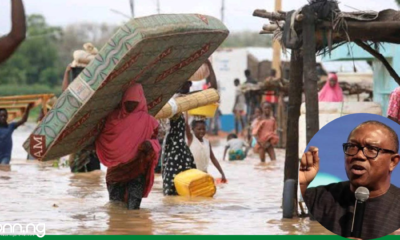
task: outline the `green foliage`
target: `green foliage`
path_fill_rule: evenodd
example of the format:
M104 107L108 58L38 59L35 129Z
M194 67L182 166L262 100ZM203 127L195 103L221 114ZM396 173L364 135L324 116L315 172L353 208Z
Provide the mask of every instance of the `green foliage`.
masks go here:
M45 85L41 85L37 84L31 85L1 84L0 91L0 96L8 96L21 95L42 94L56 94L54 95L58 96L61 94L62 90L61 85L53 86Z
M42 15L34 14L27 17L27 38L11 58L0 66L0 96L5 95L17 95L32 94L55 93L58 95L61 91L61 85L65 68L73 59L73 51L83 49L83 44L87 42L92 42L99 50L117 30L117 26L103 24L83 23L70 25L62 29L59 27L49 26Z
M395 0L395 1L398 5L400 8L400 0Z
M56 86L60 84L60 73L61 71L56 68L47 68L40 72L38 84L46 84L50 86Z
M92 23L81 23L77 24L73 24L69 25L63 29L63 35L59 45L60 61L64 67L72 61L72 53L76 50L83 48L84 43L90 42L96 47L100 50L112 36L116 32L118 28L117 26L104 24Z
M37 107L36 107L30 110L29 116L28 119L29 122L37 122L37 120L41 111L41 107L39 106Z
M60 84L61 82L62 71L61 71L58 63L59 59L57 48L58 39L61 35L61 28L53 27L48 26L43 16L39 15L30 15L27 19L27 38L12 57L2 65L0 67L0 84L23 85L43 84L44 85L55 86ZM1 91L3 94L3 85Z

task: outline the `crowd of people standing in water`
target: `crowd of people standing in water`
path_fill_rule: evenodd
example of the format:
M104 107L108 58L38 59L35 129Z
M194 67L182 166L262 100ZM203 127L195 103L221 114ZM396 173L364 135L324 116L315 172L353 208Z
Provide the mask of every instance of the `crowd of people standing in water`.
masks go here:
M100 169L100 163L107 167L106 182L110 200L115 201L126 202L128 209L139 209L142 199L148 196L153 186L155 169L162 168L163 190L164 195L177 195L173 180L178 173L194 168L207 173L210 162L216 167L221 175L222 183L227 181L225 174L215 155L210 142L205 138L207 126L205 119L195 117L189 121L189 116L184 113L178 113L166 122L168 131L164 133L160 130L160 122L148 113L146 99L141 84L134 84L126 90L119 105L105 120L105 126L93 145L89 146L70 156L70 162L71 172L88 172ZM237 88L233 111L236 121L236 133L228 136L227 142L223 158L225 161L227 153L230 161L245 159L251 147L253 152L258 154L262 162L266 162L266 153L273 162L276 158L274 148L278 142L277 125L274 115L275 102L267 97L263 104L255 92L250 91L243 93L240 88L240 80L236 79L234 83ZM25 38L26 31L25 16L22 0L12 0L12 25L11 32L0 39L0 63L8 59ZM0 144L0 164L9 164L11 159L12 139L12 132L27 120L31 104L20 122L7 124L7 109L0 109L0 141L7 144ZM320 98L335 100L340 100L337 77L332 76L320 94ZM85 67L69 65L66 69L62 86L64 91L74 78L75 79ZM257 80L253 78L250 71L245 70L246 85L257 85ZM192 82L188 81L174 97L178 97L188 93ZM206 61L211 70L211 77L215 78L211 63ZM93 46L86 46L91 49L94 55L98 52ZM245 128L251 137L246 138L244 134ZM250 130L245 127L245 121L249 121ZM239 131L239 123L243 129L240 135ZM271 78L275 77L272 70Z

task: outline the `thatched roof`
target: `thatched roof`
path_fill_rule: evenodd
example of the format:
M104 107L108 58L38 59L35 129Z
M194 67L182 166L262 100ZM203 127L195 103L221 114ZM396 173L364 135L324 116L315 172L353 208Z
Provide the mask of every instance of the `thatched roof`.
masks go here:
M329 31L332 31L331 40L333 45L355 40L377 42L384 42L400 44L400 12L392 9L388 9L378 12L341 12L336 17L336 19L318 19L316 26L317 50L321 50L325 47L324 38L328 37ZM262 34L273 34L277 36L283 32L284 27L283 25L286 20L286 12L275 13L262 10L255 10L254 16L271 19L272 24L266 25L263 28ZM300 10L294 23L294 28L299 35L301 35L301 25L302 17ZM363 20L357 18L357 17L364 18ZM279 27L277 21L279 21Z
M354 42L375 57L381 60L393 78L400 84L400 78L383 56L379 54L379 43L383 42L400 44L400 12L395 10L389 9L378 12L371 11L363 12L341 12L336 0L310 0L307 6L313 9L317 17L315 28L316 52L320 54L324 54L343 44L350 42ZM295 11L285 12L269 12L265 10L255 10L253 15L258 17L265 18L270 20L270 24L264 25L261 34L274 34L274 40L280 41L284 51L287 48L292 49L301 50L302 42L302 22L304 18L302 14L302 8ZM293 42L288 43L288 39Z

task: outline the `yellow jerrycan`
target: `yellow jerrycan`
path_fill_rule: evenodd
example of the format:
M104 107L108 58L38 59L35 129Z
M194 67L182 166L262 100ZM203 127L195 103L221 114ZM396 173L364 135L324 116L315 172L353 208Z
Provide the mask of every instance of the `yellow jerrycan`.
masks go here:
M191 169L186 171L182 172L175 176L174 182L177 192L180 196L203 197L213 197L216 192L216 188L214 180L212 176L197 169Z

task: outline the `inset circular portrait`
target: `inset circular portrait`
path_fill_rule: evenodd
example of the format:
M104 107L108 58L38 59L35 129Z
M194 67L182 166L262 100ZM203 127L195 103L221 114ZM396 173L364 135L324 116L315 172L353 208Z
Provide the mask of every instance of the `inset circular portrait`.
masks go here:
M400 228L400 192L399 145L400 125L389 119L378 115L368 114L353 114L336 119L325 126L316 134L310 142L301 160L299 171L299 182L302 195L311 216L323 226L332 232L343 237L359 239L376 239L393 233Z

